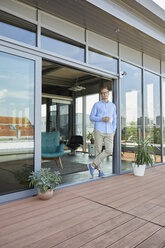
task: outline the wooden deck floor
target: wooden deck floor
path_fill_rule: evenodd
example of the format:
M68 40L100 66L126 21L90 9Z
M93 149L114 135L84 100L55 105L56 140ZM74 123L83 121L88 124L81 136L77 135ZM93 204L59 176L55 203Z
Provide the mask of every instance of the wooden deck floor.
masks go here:
M48 201L42 201L34 197L10 203L0 206L0 247L7 248L48 248L52 247L59 248L74 248L78 247L89 248L102 248L106 247L117 248L135 247L142 248L154 248L165 247L165 166L159 166L147 170L144 177L136 177L130 174L103 179L85 184L55 191L52 199Z

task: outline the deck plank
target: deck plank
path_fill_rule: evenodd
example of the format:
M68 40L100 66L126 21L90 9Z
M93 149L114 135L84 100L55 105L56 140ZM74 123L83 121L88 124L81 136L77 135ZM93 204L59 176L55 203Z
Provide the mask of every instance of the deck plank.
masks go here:
M161 248L165 246L165 228L163 228L157 232L143 242L136 247L138 248Z
M146 239L152 235L160 229L160 227L152 224L153 223L148 223L146 224L134 231L129 234L123 238L113 244L107 247L114 248L119 248L128 247L132 247L132 248L137 246L137 245L142 242L140 241Z
M117 217L105 222L102 224L98 225L93 228L82 233L60 244L55 246L57 248L63 248L70 247L74 248L81 247L81 246L86 247L85 243L86 245L87 243L87 247L91 247L95 247L95 239L97 244L98 242L97 240L101 237L103 237L108 233L114 229L116 229L118 226L119 228L126 223L130 223L127 225L131 225L131 223L130 219L137 224L134 225L138 225L138 222L131 219L135 219L133 217L126 214L121 214L123 215L117 216ZM102 247L101 245L97 247ZM143 222L144 221L139 221L139 222Z
M47 247L48 248L61 243L75 236L93 228L96 226L116 217L121 215L121 213L117 211L108 209L103 207L99 210L100 211L90 213L85 216L84 217L83 215L81 219L79 219L79 223L74 221L71 221L68 226L66 221L65 223L64 223L62 228L59 227L58 231L54 232L56 231L50 227L46 230L48 231L46 233L44 229L42 232L42 240L41 237L41 233L35 233L34 235L30 235L30 237L23 238L25 239L22 241L29 245L27 245L26 248L43 248ZM31 240L33 240L33 244L31 244ZM18 242L14 244L14 245L18 245ZM104 215L102 214L104 211Z
M89 242L84 245L83 244L83 248L100 248L106 247L112 244L120 239L125 236L134 231L145 224L146 222L137 218L135 218L123 224L118 227L113 229L110 231L105 232L104 234L100 236L94 237L92 241ZM57 247L59 248L58 245ZM68 247L70 246L65 246ZM62 248L62 246L60 247Z

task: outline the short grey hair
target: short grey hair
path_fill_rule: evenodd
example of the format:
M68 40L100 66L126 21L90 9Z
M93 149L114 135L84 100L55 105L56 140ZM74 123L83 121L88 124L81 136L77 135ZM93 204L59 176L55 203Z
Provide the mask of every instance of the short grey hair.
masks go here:
M109 92L108 86L103 86L100 88L100 92L102 92L103 89L107 89Z

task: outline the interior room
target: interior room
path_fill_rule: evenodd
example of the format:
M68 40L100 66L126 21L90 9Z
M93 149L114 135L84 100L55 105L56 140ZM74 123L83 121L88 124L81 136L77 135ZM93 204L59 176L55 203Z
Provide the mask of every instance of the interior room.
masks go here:
M90 176L87 166L88 163L92 162L95 153L93 141L90 141L91 136L93 135L94 123L90 122L89 117L93 104L100 99L99 91L101 86L108 86L110 93L110 101L112 101L113 81L93 75L83 71L61 65L47 60L43 60L42 69L42 106L41 110L42 128L41 130L42 134L42 147L44 141L43 134L48 133L50 134L54 131L59 131L60 135L59 139L59 143L64 145L64 150L60 157L60 160L52 158L51 160L47 159L46 157L42 159L42 168L49 167L53 170L59 171L62 176L62 184L74 183L86 180L88 180ZM112 158L111 156L103 161L104 174L107 176L112 174ZM98 175L98 170L94 170L96 179Z

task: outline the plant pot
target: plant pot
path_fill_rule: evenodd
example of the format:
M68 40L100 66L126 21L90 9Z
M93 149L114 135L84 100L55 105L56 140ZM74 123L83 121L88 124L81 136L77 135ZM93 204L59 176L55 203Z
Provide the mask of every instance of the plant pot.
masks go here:
M39 199L43 200L47 200L51 198L52 198L53 194L53 190L48 190L44 193L41 193L39 190L38 193Z
M134 163L132 163L133 172L135 176L144 176L145 170L145 164L143 165L136 166L138 165Z

